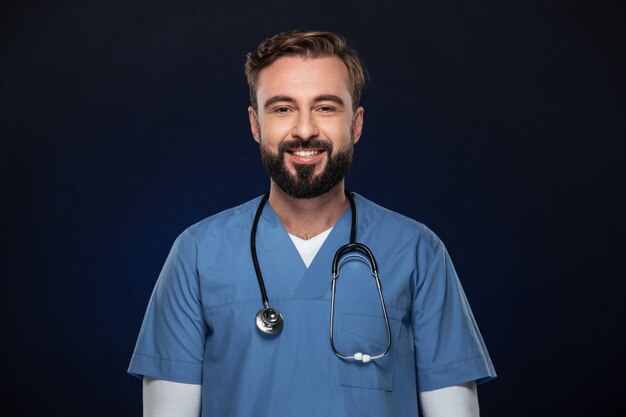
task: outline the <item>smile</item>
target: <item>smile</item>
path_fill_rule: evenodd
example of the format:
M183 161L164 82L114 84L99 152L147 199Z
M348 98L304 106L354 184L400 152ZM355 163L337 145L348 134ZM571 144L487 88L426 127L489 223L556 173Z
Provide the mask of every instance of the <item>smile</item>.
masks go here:
M326 150L318 149L300 149L298 150L288 150L286 154L290 155L293 162L303 164L313 164L319 162Z
M293 154L300 157L310 157L318 155L321 152L318 150L308 150L304 151L294 151Z

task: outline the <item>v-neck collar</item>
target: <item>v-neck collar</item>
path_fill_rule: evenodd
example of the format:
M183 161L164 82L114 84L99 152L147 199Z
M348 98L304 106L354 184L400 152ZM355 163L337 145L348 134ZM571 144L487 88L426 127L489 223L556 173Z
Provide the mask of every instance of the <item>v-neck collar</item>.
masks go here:
M330 296L330 286L332 278L332 260L338 248L349 242L351 215L351 209L348 207L337 221L329 235L326 239L304 275L294 293L294 297L299 297L315 299L320 298L325 298Z
M259 262L268 294L270 299L285 298L322 298L330 294L331 272L332 260L337 249L349 241L351 214L349 206L337 221L309 267L307 268L282 223L270 205L266 204L260 219L257 232L257 247L259 251Z

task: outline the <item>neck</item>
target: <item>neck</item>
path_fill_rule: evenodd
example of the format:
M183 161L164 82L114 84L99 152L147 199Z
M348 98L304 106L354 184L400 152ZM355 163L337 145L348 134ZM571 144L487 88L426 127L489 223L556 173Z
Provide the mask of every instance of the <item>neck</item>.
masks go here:
M309 239L334 226L336 222L345 210L349 203L345 195L344 181L342 181L327 193L317 197L309 199L297 199L290 196L285 193L272 181L270 191L269 203L289 233L304 239Z

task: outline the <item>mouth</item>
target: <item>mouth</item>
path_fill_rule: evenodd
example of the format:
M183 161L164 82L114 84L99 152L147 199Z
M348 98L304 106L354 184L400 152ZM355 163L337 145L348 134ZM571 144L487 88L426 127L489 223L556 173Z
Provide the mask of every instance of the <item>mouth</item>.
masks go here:
M286 152L290 157L293 162L303 164L313 164L318 162L326 151L321 149L297 149L293 150L287 150Z

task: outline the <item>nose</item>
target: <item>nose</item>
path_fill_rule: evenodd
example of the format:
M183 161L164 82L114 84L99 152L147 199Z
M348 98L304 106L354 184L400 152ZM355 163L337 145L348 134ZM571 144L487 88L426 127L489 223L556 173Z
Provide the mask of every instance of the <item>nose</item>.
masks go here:
M319 136L319 129L315 120L310 113L306 112L299 112L296 119L291 133L293 137L303 140L308 140Z

